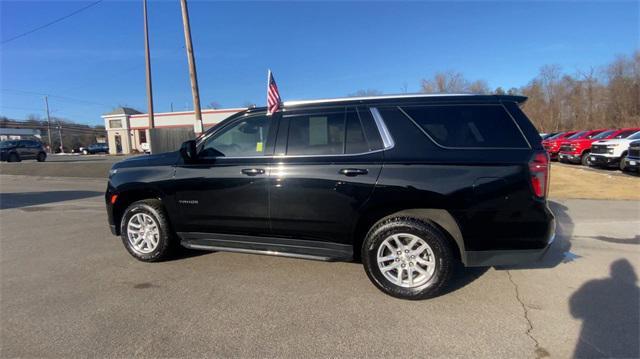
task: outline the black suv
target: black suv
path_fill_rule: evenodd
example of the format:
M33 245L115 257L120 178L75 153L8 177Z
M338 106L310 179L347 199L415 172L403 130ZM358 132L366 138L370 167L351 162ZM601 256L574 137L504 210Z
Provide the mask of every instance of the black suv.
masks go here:
M7 140L3 141L0 141L0 161L15 162L19 162L22 160L33 159L42 162L46 160L47 155L41 143L35 140Z
M538 133L519 107L527 98L514 96L440 95L407 95L286 102L274 116L267 116L265 107L246 110L228 118L193 141L186 141L179 151L129 159L115 164L110 172L106 197L108 219L113 233L120 236L129 253L143 262L165 259L177 244L195 249L255 253L324 260L361 260L370 279L382 291L400 298L416 299L432 297L443 289L458 262L470 267L517 264L541 258L554 238L555 222L546 200L549 176L549 163Z

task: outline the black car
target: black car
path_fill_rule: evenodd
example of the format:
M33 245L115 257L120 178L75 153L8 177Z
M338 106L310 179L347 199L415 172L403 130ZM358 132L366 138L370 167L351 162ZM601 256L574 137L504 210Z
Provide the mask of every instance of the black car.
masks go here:
M0 141L0 161L15 162L31 159L41 162L45 161L47 156L46 152L40 142L35 140L6 140L4 141Z
M625 162L625 170L631 171L640 172L640 141L634 141L629 144L628 154L624 160Z
M131 255L144 262L166 259L177 245L195 249L267 254L322 260L361 260L370 279L380 290L397 297L410 299L429 298L441 292L459 262L466 266L486 266L516 264L541 259L554 237L555 220L547 205L549 160L537 131L519 107L527 98L514 96L442 95L406 95L288 102L275 114L267 117L265 108L254 108L235 114L196 139L184 143L179 151L128 159L115 164L110 172L106 197L109 224Z
M108 154L109 152L109 148L107 144L105 143L95 143L97 144L92 144L85 148L83 148L82 153L86 155L88 154L92 154L103 153Z

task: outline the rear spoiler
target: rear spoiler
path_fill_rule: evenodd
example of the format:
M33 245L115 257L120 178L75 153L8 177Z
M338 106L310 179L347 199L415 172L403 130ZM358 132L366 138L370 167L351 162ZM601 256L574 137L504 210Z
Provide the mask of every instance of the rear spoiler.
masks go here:
M524 96L516 95L498 95L499 98L501 102L513 102L517 104L518 104L518 106L522 107L525 102L527 101L528 97Z

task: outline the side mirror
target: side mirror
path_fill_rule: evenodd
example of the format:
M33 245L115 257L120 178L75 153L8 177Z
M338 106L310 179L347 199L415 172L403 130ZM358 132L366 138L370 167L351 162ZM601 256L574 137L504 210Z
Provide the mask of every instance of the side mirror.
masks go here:
M196 143L194 140L190 140L183 143L180 148L180 153L185 162L190 162L195 161L195 160L197 156Z

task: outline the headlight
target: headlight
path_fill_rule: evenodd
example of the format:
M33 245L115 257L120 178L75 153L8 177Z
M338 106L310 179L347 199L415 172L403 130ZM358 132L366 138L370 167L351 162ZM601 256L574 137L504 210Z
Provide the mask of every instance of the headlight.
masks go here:
M110 169L109 172L109 178L116 174L118 170L116 169Z
M608 144L607 147L610 148L616 147L620 145L618 144Z

